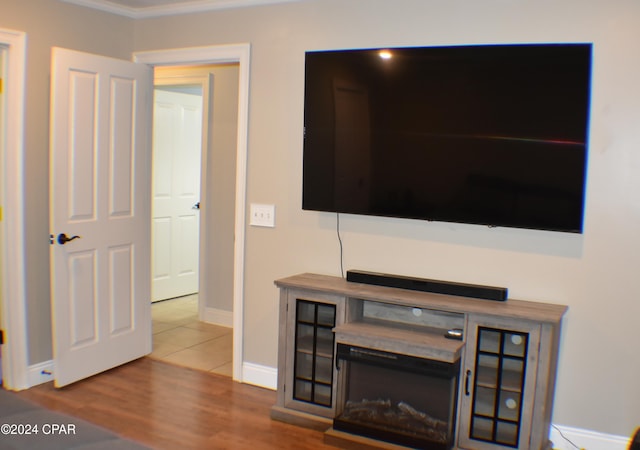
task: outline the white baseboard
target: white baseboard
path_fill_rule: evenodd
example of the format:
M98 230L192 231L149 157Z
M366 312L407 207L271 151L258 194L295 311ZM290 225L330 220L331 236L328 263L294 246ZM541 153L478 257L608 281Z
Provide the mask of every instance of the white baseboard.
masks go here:
M51 360L46 361L29 366L27 375L28 379L28 387L31 387L51 381L54 379L53 374L53 361Z
M229 327L233 327L233 312L209 307L205 307L203 315L203 321L209 323L222 326Z
M277 390L277 370L276 368L245 362L243 364L242 382L273 390Z
M553 448L559 450L576 450L576 445L579 449L592 450L627 450L631 438L612 435L559 425L555 425L551 430L550 439L554 444Z

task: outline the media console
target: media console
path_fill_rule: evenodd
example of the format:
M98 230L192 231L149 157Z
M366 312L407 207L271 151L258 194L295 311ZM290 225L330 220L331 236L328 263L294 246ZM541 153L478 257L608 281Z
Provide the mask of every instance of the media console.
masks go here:
M494 301L353 282L341 278L314 274L301 274L275 281L280 290L280 314L277 400L271 411L272 418L324 431L326 442L342 448L396 448L473 449L488 450L522 448L536 450L552 448L549 441L561 322L567 306L516 300ZM456 330L458 338L451 339L450 330Z

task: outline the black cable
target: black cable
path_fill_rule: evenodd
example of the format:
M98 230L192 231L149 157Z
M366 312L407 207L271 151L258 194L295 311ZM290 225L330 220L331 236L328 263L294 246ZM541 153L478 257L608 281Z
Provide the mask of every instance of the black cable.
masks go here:
M343 246L342 239L340 233L340 218L339 213L336 213L337 220L336 221L336 228L340 251L340 269L342 278L344 278L344 272L343 251Z
M630 445L628 450L640 450L640 427L636 429L635 433L631 439Z
M561 437L574 447L579 450L583 450L582 449L565 436L560 429L556 426L552 424L553 428L559 433Z

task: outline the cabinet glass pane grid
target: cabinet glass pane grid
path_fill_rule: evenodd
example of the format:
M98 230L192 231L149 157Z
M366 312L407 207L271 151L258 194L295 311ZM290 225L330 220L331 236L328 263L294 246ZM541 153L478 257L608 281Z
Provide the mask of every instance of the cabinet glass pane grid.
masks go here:
M474 384L474 391L471 420L471 438L517 448L519 439L522 404L528 345L528 333L521 333L482 327L478 327L476 358Z
M332 406L333 360L334 335L332 330L335 325L336 309L335 305L319 303L303 300L297 300L296 313L296 346L294 366L294 387L293 398L297 400L328 407Z

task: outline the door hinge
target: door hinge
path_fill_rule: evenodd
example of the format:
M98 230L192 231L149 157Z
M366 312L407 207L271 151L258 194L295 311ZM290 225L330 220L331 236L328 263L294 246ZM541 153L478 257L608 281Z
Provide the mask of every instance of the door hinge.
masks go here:
M4 344L4 330L0 330L0 345Z
M50 239L50 244L53 245L54 243L54 235L52 234L51 233L49 237Z

